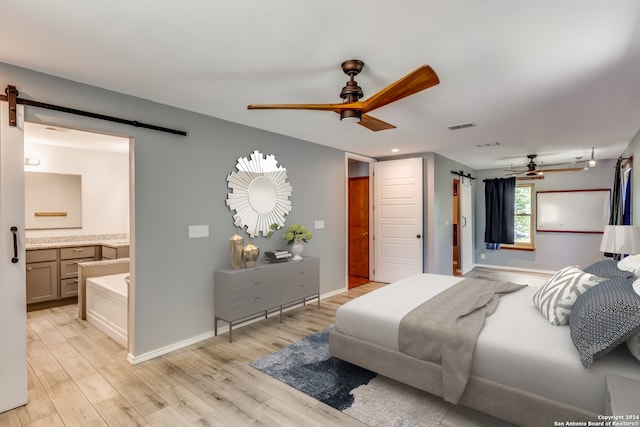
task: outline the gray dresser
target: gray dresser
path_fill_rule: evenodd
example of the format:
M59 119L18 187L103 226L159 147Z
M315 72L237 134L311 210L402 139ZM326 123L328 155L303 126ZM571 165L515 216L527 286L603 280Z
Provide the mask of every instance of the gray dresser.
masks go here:
M263 316L267 318L270 312L279 311L281 323L283 307L301 303L305 305L308 299L317 298L319 308L319 257L304 257L302 261L291 261L279 263L258 265L252 268L246 268L237 270L229 269L220 269L215 271L214 284L215 332L217 336L218 320L223 320L229 324L229 342L231 342L233 325L254 318Z

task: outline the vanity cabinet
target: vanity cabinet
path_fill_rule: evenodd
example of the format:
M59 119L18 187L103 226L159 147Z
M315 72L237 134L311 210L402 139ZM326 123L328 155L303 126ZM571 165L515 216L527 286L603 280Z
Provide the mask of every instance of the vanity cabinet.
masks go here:
M42 249L31 249L26 251L26 282L27 304L61 300L78 295L78 264L82 262L94 261L98 252L95 245Z
M82 246L78 247L60 248L60 298L74 297L78 295L78 264L82 262L87 262L96 260L96 246Z
M299 303L305 304L307 299L318 298L319 308L319 257L306 257L301 261L293 261L271 264L263 264L256 267L236 270L230 269L220 269L215 271L214 284L215 332L216 336L218 320L226 321L229 325L229 342L232 341L232 325L261 316L267 317L270 311L279 310L281 322L283 307Z
M27 304L55 300L59 299L58 274L58 262L56 249L45 249L41 250L32 250L26 251L26 294Z
M102 245L102 259L116 259L129 257L129 246L108 246Z

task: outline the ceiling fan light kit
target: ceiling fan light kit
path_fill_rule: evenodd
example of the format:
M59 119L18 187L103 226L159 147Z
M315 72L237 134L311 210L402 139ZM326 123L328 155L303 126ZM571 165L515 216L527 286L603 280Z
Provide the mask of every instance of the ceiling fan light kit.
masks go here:
M594 147L592 147L591 158L589 161L588 166L590 168L592 168L596 166L596 161L594 157Z
M254 104L248 105L247 109L290 109L311 110L332 111L339 114L342 121L355 121L372 131L378 131L397 127L369 115L369 112L439 84L439 78L430 66L424 65L384 88L366 100L360 101L364 93L353 78L363 70L365 63L360 60L352 59L343 62L341 66L344 73L349 76L349 80L339 93L344 102L333 104Z

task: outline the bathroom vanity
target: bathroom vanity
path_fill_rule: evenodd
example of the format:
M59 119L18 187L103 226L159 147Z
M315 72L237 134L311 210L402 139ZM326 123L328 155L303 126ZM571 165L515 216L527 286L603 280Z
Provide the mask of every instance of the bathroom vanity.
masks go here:
M26 290L28 311L60 305L76 303L78 294L78 264L103 259L103 252L106 248L107 257L119 257L124 254L129 255L129 243L123 241L111 242L107 241L103 242L64 242L28 244L26 252Z

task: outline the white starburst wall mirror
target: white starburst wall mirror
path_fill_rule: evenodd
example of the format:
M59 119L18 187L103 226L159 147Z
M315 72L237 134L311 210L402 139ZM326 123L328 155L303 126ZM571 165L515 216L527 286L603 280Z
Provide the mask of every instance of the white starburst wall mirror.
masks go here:
M291 210L291 200L292 187L287 180L286 168L278 163L274 155L265 155L255 150L249 157L242 157L237 160L236 166L237 170L228 175L227 180L231 192L227 194L226 205L234 212L234 224L238 227L245 228L249 236L253 238L261 235L266 236L271 230L271 224L285 225L285 217Z

